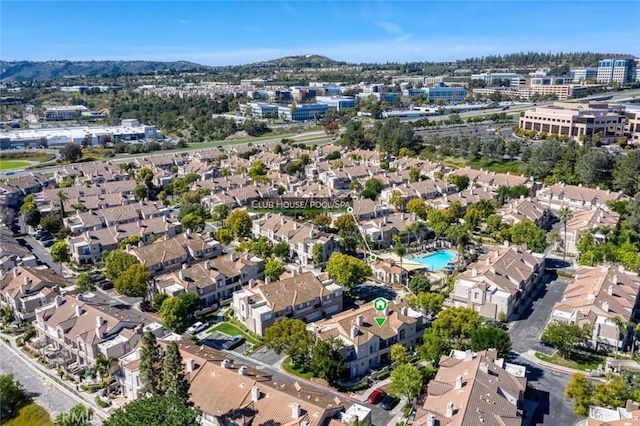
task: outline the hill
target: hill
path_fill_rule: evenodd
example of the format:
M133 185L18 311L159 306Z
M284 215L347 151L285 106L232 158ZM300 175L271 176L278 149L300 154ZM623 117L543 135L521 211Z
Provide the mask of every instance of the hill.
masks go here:
M130 73L136 74L170 70L185 71L206 68L205 66L185 61L166 62L152 61L44 61L40 62L28 61L0 61L0 80L7 81L50 80L68 76L94 76L104 74L114 75Z
M323 68L344 65L348 64L345 62L339 62L324 56L307 54L309 55L303 55L289 56L271 60L245 65L248 67L262 67L285 68Z

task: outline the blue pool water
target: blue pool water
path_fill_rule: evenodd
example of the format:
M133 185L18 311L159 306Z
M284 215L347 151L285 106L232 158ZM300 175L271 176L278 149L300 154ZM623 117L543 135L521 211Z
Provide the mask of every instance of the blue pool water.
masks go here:
M437 271L442 269L451 261L455 258L455 254L447 250L442 250L426 255L413 257L409 259L419 263L420 263L428 267L429 271Z

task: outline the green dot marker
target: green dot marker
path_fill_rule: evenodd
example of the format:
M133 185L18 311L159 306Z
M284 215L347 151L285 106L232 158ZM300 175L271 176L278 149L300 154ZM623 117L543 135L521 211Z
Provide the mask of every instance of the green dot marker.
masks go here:
M371 261L375 261L377 258L378 257L374 254L370 254L370 259Z
M348 212L346 213L353 213L353 207L347 207L346 211Z
M383 311L387 308L388 304L388 302L385 298L379 297L373 301L374 308L378 311Z

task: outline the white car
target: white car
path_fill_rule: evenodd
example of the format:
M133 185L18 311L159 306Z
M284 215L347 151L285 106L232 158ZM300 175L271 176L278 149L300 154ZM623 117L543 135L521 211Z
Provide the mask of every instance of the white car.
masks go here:
M196 334L204 330L209 326L208 322L197 322L190 327L189 327L186 333L190 335Z

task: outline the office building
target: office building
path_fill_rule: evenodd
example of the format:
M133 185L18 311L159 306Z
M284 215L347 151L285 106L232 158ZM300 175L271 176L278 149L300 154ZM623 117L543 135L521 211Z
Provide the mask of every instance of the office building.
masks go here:
M589 80L593 80L597 78L598 68L570 68L569 74L570 80L574 83L578 83L583 82Z
M464 100L466 96L466 89L463 87L453 87L447 86L443 83L438 83L433 87L426 89L429 101L434 102L440 100L445 101L449 103L459 102Z
M342 110L351 109L355 108L355 99L350 96L317 96L315 100L319 103L327 105L329 109L335 109L339 111Z
M325 116L329 105L317 103L315 104L305 104L297 105L293 108L289 107L278 107L279 116L283 117L289 121L296 121L317 120L322 118Z
M628 83L636 81L636 61L633 59L607 58L609 59L604 59L598 62L597 79L598 83L609 83L613 82L618 83Z
M273 119L278 118L279 114L277 105L268 104L266 103L253 102L245 104L240 104L239 106L241 115L251 117L263 119Z
M518 74L513 72L506 72L498 73L487 72L483 73L477 74L472 74L470 78L473 80L484 80L487 84L491 84L494 80L501 79L511 79L518 76Z

